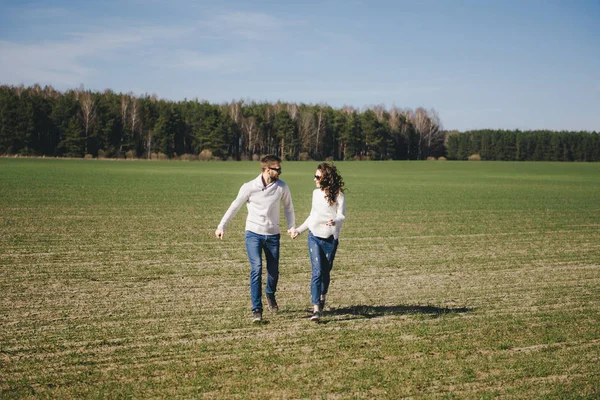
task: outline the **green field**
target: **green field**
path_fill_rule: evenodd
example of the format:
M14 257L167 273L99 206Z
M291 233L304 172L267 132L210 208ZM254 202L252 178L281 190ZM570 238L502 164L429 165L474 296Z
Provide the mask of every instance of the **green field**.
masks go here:
M247 259L243 239L245 208L229 224L224 241L215 240L213 231L241 185L259 174L258 162L207 163L33 159L4 159L0 159L0 397L111 398L402 398L600 398L600 164L566 163L448 162L337 162L347 185L347 221L343 229L323 323L308 322L310 269L305 234L295 240L282 236L278 314L265 313L266 324L251 325ZM283 162L283 178L292 190L298 224L308 216L316 162Z

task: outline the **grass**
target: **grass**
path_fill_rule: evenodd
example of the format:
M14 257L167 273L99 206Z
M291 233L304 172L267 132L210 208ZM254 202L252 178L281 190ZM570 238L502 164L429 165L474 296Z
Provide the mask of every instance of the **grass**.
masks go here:
M277 315L265 314L265 325L250 324L249 268L243 243L245 209L233 219L222 242L214 238L215 227L242 184L258 175L258 163L207 163L0 159L0 398L176 397L231 398L590 398L600 398L600 167L599 163L337 162L349 188L347 218L332 276L332 284L323 324L308 322L310 273L305 234L295 241L282 237L281 274L278 295L281 311ZM308 216L315 162L285 163L283 177L292 190L298 223Z

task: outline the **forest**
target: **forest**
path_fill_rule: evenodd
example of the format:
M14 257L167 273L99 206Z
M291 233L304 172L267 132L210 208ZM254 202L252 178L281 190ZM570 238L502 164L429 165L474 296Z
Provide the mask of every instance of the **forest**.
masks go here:
M434 109L386 107L378 105L357 109L348 105L338 109L325 104L273 103L239 100L217 105L198 100L169 101L150 95L135 96L111 91L97 92L80 88L60 92L51 87L36 85L29 87L0 85L0 155L95 158L218 160L252 160L263 154L276 154L287 160L417 160L446 158L451 160L600 161L600 136L597 132L529 131L483 130L461 132L444 130L438 113Z

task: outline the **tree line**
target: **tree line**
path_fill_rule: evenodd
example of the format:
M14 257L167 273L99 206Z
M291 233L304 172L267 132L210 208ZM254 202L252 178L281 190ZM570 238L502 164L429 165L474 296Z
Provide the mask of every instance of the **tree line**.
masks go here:
M585 132L546 132L492 131L448 132L443 130L441 121L435 110L374 106L360 110L347 106L338 109L324 104L267 103L243 100L217 104L197 100L169 101L150 95L135 96L111 91L96 92L80 88L60 92L49 86L42 87L36 84L31 87L0 85L0 155L71 157L193 159L216 159L251 160L263 154L276 154L287 160L364 160L418 160L443 157L461 160L478 153L485 160L535 160L600 161L598 134Z
M446 146L447 158L455 160L466 160L475 157L485 160L516 161L600 161L600 134L596 132L591 132L582 131L578 132L537 130L533 131L481 130L474 130L461 133L451 132L447 134Z
M0 154L12 154L42 156L91 157L178 158L187 155L224 159L251 159L261 154L276 154L288 160L331 158L336 160L359 159L423 159L430 156L437 157L444 155L444 135L436 111L419 108L415 110L375 106L361 110L350 107L335 109L327 105L234 101L224 104L214 104L198 100L170 101L147 95L137 97L108 90L101 93L80 88L62 93L49 86L16 87L0 85Z

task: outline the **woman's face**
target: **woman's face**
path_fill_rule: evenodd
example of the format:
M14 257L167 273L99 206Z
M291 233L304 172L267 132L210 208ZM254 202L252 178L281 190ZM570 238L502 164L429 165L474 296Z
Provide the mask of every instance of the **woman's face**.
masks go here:
M321 175L322 177L322 173L321 171L317 169L315 173L314 180L317 188L319 188L321 187L320 183Z

